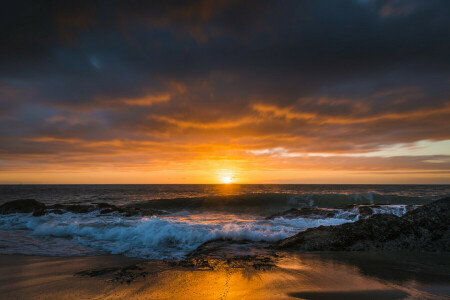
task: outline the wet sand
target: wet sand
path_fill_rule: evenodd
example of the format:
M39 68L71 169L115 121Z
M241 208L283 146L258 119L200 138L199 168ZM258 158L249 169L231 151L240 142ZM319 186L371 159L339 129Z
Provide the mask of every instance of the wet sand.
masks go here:
M0 294L2 299L200 299L450 299L450 259L449 255L349 253L296 254L279 252L272 256L245 256L228 259L205 258L188 260L180 262L147 261L119 256L72 257L69 258L9 255L0 255Z

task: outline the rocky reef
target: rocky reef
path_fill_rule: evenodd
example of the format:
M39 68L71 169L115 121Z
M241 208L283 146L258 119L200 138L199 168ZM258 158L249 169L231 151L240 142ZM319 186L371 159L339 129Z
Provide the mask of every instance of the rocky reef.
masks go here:
M96 211L99 214L106 214L115 213L122 214L126 216L148 216L165 214L166 212L149 208L143 208L125 207L117 206L106 203L80 204L56 204L47 206L45 204L33 199L18 199L5 203L0 206L0 214L21 213L33 213L33 216L40 216L51 213L57 214L72 213L88 213Z
M398 205L383 204L385 205L371 204L349 204L341 207L333 208L306 207L294 208L265 217L269 220L280 218L288 219L303 218L315 219L336 218L341 218L354 220L357 216L359 219L363 218L367 218L376 213L389 213L394 214L397 207L397 214L402 214L416 209L420 205L402 205L401 209Z
M317 208L307 207L302 208L292 208L283 212L271 215L265 218L268 220L277 218L281 217L287 219L292 219L301 217L306 218L316 218L320 219L324 218L333 217L340 211L336 209Z
M46 206L42 203L33 199L19 199L17 200L11 201L4 204L0 206L0 214L21 213L39 213L46 210Z
M337 226L322 226L306 230L286 239L279 241L272 246L273 249L304 251L350 251L383 250L391 251L404 250L411 250L435 252L450 252L450 196L410 211L401 217L389 214L375 214L366 219L362 219L358 221Z
M286 239L271 244L246 241L235 242L227 240L216 240L207 242L194 251L193 257L208 256L226 257L230 253L242 255L260 249L304 251L365 251L374 250L395 251L400 250L438 252L450 252L450 196L411 210L410 209L418 206L402 207L402 214L407 211L401 218L393 214L384 214L387 205L377 205L361 204L339 208L296 208L268 217L268 219L281 218L320 218L345 217L354 220L354 216L358 216L358 221L337 226L322 226L306 230ZM20 199L5 203L0 206L0 214L31 213L35 216L40 216L48 214L83 213L89 213L99 215L115 214L123 216L143 216L160 215L168 212L148 207L141 207L134 205L120 206L104 203L80 204L81 203L47 205L33 199ZM348 213L344 216L342 212Z

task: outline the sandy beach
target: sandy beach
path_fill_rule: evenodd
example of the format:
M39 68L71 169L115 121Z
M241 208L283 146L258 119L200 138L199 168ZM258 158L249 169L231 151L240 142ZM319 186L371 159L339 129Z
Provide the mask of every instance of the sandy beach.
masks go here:
M225 259L205 258L187 260L179 262L157 261L147 261L119 256L69 257L55 257L4 255L0 256L0 293L3 299L210 299L360 299L364 298L377 299L447 299L450 294L450 261L447 255L350 253L295 254L279 252L268 256L243 256Z

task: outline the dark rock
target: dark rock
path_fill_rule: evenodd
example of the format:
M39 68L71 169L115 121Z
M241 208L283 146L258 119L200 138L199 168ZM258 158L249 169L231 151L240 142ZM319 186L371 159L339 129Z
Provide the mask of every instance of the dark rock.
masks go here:
M363 203L359 204L347 204L336 208L341 209L349 210L358 208L360 206L366 206L374 208L378 208L381 206L377 205L368 203Z
M110 204L106 203L95 203L97 209L101 209L100 213L103 214L115 212L121 213L125 213L126 211L124 208L115 206L115 205Z
M33 216L35 217L42 216L46 214L46 211L42 209L43 210L38 210L34 211Z
M152 216L157 215L166 214L166 212L160 210L150 209L144 209L140 211L141 215L144 216Z
M94 203L97 207L98 209L102 209L109 208L107 209L117 210L118 208L117 206L107 203Z
M339 208L344 209L353 209L357 207L357 204L347 204L341 207L337 207Z
M31 212L39 214L41 212L45 210L46 206L42 203L33 199L18 199L20 200L16 200L5 203L4 204L0 206L0 214L19 213L31 213Z
M437 252L450 252L450 198L444 198L411 211L400 217L384 214L375 214L369 218L337 226L323 226L306 230L275 244L274 249L292 249L304 251L313 251L390 250L413 250Z
M46 207L48 208L46 209L66 209L64 208L68 205L58 204L54 204Z
M274 214L266 218L267 220L276 218L281 217L288 219L298 218L302 217L309 218L321 218L334 217L338 211L334 209L316 208L307 207L303 208L293 208L286 211L280 213Z
M147 208L141 208L141 209L130 207L120 207L107 203L95 203L93 204L55 204L47 207L48 209L52 209L52 211L47 211L58 213L57 211L63 212L80 213L87 213L98 210L100 214L104 214L115 213L125 214L125 216L149 216L165 214L168 213L163 211Z
M17 213L28 213L32 212L34 217L41 216L49 213L62 214L67 212L76 213L88 213L93 211L100 210L99 214L105 214L117 212L129 216L149 216L165 214L168 212L147 208L138 209L126 207L118 207L114 205L106 203L84 204L55 204L48 206L33 199L21 199L8 202L0 206L0 214Z
M389 215L377 214L368 219L364 219L353 223L349 223L338 226L322 226L305 231L285 240L279 242L278 246L282 248L298 247L303 250L309 251L342 250L363 250L373 244L381 243L391 239L395 239L401 234L400 230L407 233L411 232L410 224L393 215Z
M90 277L95 277L116 272L120 270L120 268L114 267L110 268L108 268L98 269L88 270L82 271L75 273L75 276Z
M186 259L178 261L167 261L166 263L170 266L176 266L186 268L206 269L210 270L214 269L213 265L216 260L215 259L203 258L196 258L194 259Z
M159 210L146 208L136 209L138 208L124 208L123 211L127 217L134 216L153 216L158 215L167 214L167 212Z
M253 268L257 270L270 270L275 267L277 266L275 264L261 263L256 263L252 265Z
M85 204L86 205L78 204L56 204L49 206L46 208L54 210L52 212L55 210L63 211L74 213L88 213L93 211L97 209L97 205L93 205Z
M238 255L233 257L225 258L214 258L209 256L200 258L187 258L183 260L177 261L163 261L167 264L172 267L178 267L195 269L200 270L214 270L228 268L252 268L256 270L262 271L269 270L276 267L276 265L271 257L267 256L257 255Z
M148 271L144 271L144 263L142 264L137 264L124 267L117 267L98 269L89 270L78 272L74 274L75 276L86 277L96 277L113 276L113 279L109 279L108 282L130 283L136 280L141 277L144 278L150 273Z
M359 214L364 217L369 216L373 214L373 210L368 206L359 206L358 209Z
M76 204L78 205L67 205L65 206L65 210L66 210L73 213L87 213L92 211L95 210L95 207L91 205L80 205Z
M414 210L419 206L416 205L407 205L406 208L407 213L408 212Z

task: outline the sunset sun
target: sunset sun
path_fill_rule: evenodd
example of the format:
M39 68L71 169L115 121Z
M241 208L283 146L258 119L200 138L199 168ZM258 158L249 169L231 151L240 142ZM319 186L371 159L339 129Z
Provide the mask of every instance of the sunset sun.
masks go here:
M221 180L223 184L229 184L233 182L233 178L230 176L226 176L221 179Z

